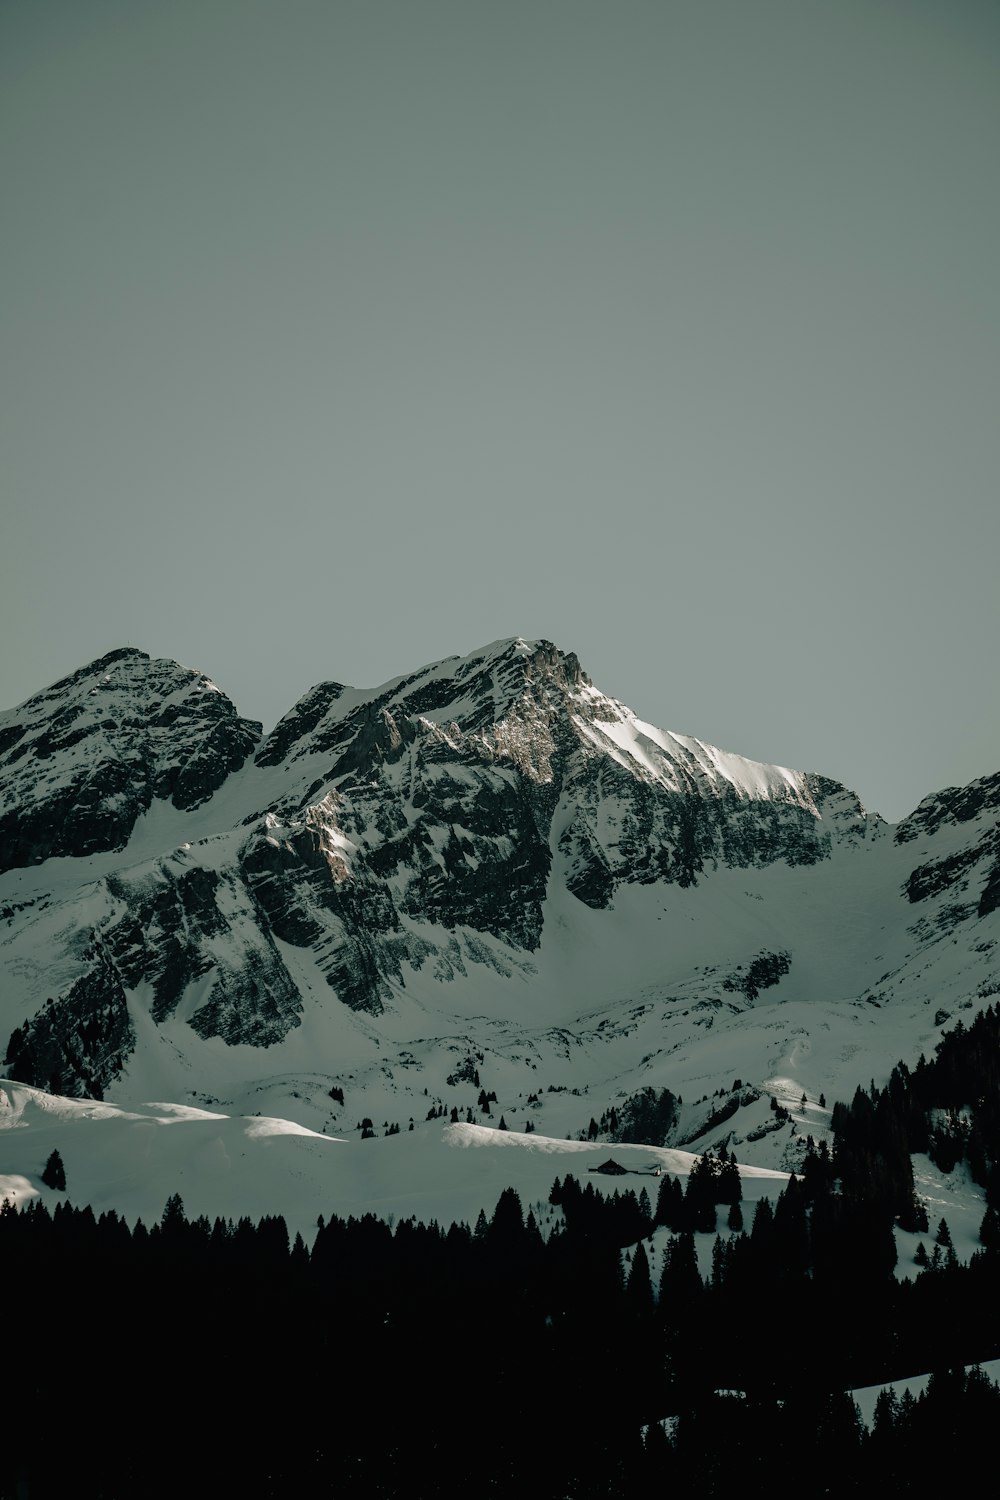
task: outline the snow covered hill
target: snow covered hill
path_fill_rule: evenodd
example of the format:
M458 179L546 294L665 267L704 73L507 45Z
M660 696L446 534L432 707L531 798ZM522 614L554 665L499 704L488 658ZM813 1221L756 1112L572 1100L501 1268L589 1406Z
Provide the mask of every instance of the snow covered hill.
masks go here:
M502 1113L511 1132L575 1138L644 1089L675 1100L666 1144L691 1148L727 1138L744 1162L775 1171L794 1167L806 1129L821 1134L829 1102L932 1046L943 1028L999 991L1000 775L930 797L894 831L829 778L760 764L645 723L592 685L574 655L516 638L427 667L368 691L326 682L309 691L265 738L204 675L130 650L113 653L0 717L0 1032L9 1077L64 1097L111 1098L128 1111L156 1098L227 1115L291 1119L321 1137L374 1131L367 1153L406 1153L427 1121L494 1124ZM786 1120L771 1101L802 1109Z
M481 1209L491 1216L503 1188L513 1184L525 1203L546 1203L554 1178L570 1172L607 1193L624 1185L638 1192L644 1185L655 1203L658 1169L686 1178L694 1156L688 1151L616 1144L613 1155L629 1173L623 1178L587 1175L610 1155L608 1146L500 1131L486 1126L433 1122L391 1138L354 1141L317 1134L290 1121L261 1116L243 1117L163 1103L125 1109L103 1102L66 1099L16 1084L0 1084L0 1195L22 1206L37 1197L52 1207L60 1200L89 1204L97 1215L109 1208L150 1224L159 1220L167 1197L179 1192L189 1216L259 1219L264 1214L282 1213L293 1236L298 1231L310 1242L319 1212L403 1218L474 1224ZM759 1196L776 1196L787 1183L787 1173L748 1167L743 1172L744 1198L752 1205ZM39 1178L51 1151L58 1151L66 1171L66 1192L49 1191Z
M645 1189L655 1206L662 1173L686 1180L697 1157L691 1149L574 1140L462 1122L424 1121L397 1135L360 1140L314 1132L290 1120L260 1115L243 1117L165 1102L127 1108L101 1101L69 1099L7 1081L0 1086L0 1197L21 1208L37 1199L53 1209L60 1200L91 1207L96 1217L109 1210L150 1225L159 1221L168 1198L179 1193L188 1216L237 1220L280 1214L291 1232L311 1243L318 1216L374 1214L390 1222L406 1219L474 1225L481 1210L489 1219L503 1190L512 1186L543 1228L552 1218L547 1202L554 1179L569 1173L603 1193ZM944 1175L924 1156L915 1161L916 1180L932 1226L946 1217L959 1260L965 1263L978 1248L984 1196L963 1170ZM759 1198L775 1201L788 1183L787 1171L743 1163L740 1170L744 1218L749 1227ZM917 1275L914 1253L921 1236L896 1228L899 1279ZM41 1175L52 1152L57 1151L65 1171L66 1191L46 1187ZM824 1135L822 1117L814 1106L790 1106L798 1127ZM703 1275L711 1274L712 1234L696 1236ZM655 1265L671 1234L660 1227L647 1248ZM625 1176L606 1176L595 1170L610 1157L625 1170ZM724 1228L726 1209L717 1219Z

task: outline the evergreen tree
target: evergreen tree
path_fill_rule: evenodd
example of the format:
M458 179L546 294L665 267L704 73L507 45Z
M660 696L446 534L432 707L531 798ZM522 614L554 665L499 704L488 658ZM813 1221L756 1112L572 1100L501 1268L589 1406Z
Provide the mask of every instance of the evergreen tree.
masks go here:
M754 1215L750 1235L750 1239L760 1261L767 1257L772 1247L774 1230L774 1215L770 1202L767 1198L762 1198L758 1200Z
M779 1197L774 1211L772 1230L772 1253L778 1270L791 1277L805 1276L809 1263L809 1242L805 1200L801 1185L793 1173L785 1190Z
M53 1150L48 1159L41 1175L42 1182L51 1189L57 1191L66 1191L66 1179L64 1165L58 1150Z
M698 1265L693 1233L686 1231L669 1241L660 1282L660 1299L661 1307L668 1319L688 1313L698 1301L704 1289Z
M636 1247L629 1272L626 1287L626 1301L637 1321L642 1321L648 1318L652 1311L653 1305L652 1283L647 1255L641 1240Z
M935 1248L940 1247L940 1258L946 1268L951 1269L955 1268L958 1262L949 1227L945 1218L941 1218L935 1238Z
M737 1162L734 1155L724 1156L724 1148L720 1148L720 1159L722 1164L718 1179L716 1196L718 1202L724 1205L734 1205L742 1200L742 1184Z
M166 1231L186 1223L183 1201L179 1193L175 1193L167 1198L161 1218L161 1229Z
M892 1437L899 1423L900 1404L898 1396L890 1388L885 1388L880 1393L876 1401L873 1417L872 1436L876 1443L883 1443Z
M489 1228L489 1239L492 1244L501 1246L514 1244L519 1240L524 1230L523 1208L518 1193L512 1188L505 1188L500 1195Z
M988 1207L981 1223L979 1231L979 1238L984 1247L989 1251L1000 1251L1000 1215L994 1207Z
M713 1246L711 1282L712 1289L717 1291L722 1289L725 1284L728 1267L728 1244L717 1234Z
M685 1208L683 1191L677 1178L665 1173L661 1180L654 1216L654 1224L678 1232L685 1227Z
M689 1176L685 1202L689 1227L696 1231L714 1233L716 1229L716 1214L717 1192L721 1174L721 1164L707 1151L702 1157L696 1158Z

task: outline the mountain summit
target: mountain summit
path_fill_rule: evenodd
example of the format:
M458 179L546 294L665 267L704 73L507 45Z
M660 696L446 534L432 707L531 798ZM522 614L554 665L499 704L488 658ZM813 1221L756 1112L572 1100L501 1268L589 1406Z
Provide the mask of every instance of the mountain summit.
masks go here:
M125 847L136 821L157 800L167 800L178 809L189 810L201 805L245 761L260 737L261 725L239 718L231 702L207 677L168 660L154 660L139 650L127 648L112 651L0 717L0 870L37 863L55 855L78 856Z

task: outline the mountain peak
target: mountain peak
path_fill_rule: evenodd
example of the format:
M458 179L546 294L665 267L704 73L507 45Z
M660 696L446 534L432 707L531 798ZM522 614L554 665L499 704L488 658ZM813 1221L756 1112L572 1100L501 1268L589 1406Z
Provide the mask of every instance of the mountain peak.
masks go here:
M154 659L133 647L110 651L0 717L0 771L4 775L0 807L0 859L3 869L31 865L52 856L87 854L125 847L137 818L157 799L168 799L178 808L193 808L206 799L247 757L259 738L261 725L240 718L230 700L205 675L167 659Z
M130 646L116 648L89 662L27 699L18 709L25 708L39 700L49 701L57 697L69 694L77 686L98 678L125 664L149 663L151 659L147 653Z
M562 652L550 641L512 637L494 641L463 656L449 656L372 688L360 689L333 682L320 683L308 691L279 722L257 753L258 765L273 766L285 759L340 750L362 730L367 741L370 726L386 714L395 720L427 721L439 725L456 724L465 732L483 731L508 715L513 706L544 679L563 694L591 685L575 654Z

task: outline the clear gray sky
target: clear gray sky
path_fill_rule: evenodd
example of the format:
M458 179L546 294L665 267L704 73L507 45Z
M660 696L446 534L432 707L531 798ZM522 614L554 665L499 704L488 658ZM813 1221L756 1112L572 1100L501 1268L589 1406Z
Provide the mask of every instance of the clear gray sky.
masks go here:
M271 723L318 679L368 684L505 635L545 636L576 652L598 685L656 723L749 755L837 776L892 819L930 790L1000 768L997 567L1000 550L1000 7L988 0L202 0L4 0L0 7L0 485L0 704L8 706L98 654L126 642L208 671L244 713Z

